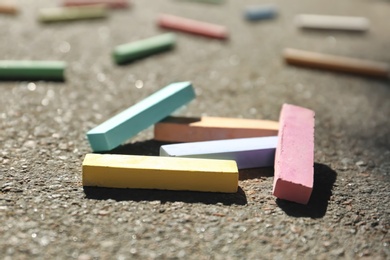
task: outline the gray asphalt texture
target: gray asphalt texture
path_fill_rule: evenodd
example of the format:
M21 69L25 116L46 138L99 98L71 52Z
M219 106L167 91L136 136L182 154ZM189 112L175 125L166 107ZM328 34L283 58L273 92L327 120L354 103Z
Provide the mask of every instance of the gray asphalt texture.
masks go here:
M274 1L281 9L276 19L255 23L246 22L242 15L243 6L267 1L240 1L228 0L221 6L171 0L136 0L131 9L111 11L108 19L51 24L39 24L36 19L38 8L56 6L56 1L40 1L20 0L22 12L16 16L0 15L0 59L65 60L68 64L65 82L32 82L0 81L0 259L320 259L390 259L390 191L390 81L354 75L287 66L281 57L281 50L286 47L381 61L390 63L390 32L389 28L390 2L382 0ZM85 135L88 130L172 82L192 80L198 98L176 114L186 116L219 116L277 120L283 102L313 109L316 113L315 152L315 180L313 194L307 206L279 200L272 196L273 168L240 171L239 193L233 194L139 190L84 189L81 180L81 164L85 154L91 151ZM155 25L158 13L168 13L224 25L230 30L230 40L223 41L179 33L175 50L156 55L122 66L115 65L111 57L111 50L118 45L166 32ZM297 29L293 23L294 14L307 13L364 16L370 19L371 27L367 33L305 30ZM157 155L160 143L153 140L153 133L150 127L111 153Z

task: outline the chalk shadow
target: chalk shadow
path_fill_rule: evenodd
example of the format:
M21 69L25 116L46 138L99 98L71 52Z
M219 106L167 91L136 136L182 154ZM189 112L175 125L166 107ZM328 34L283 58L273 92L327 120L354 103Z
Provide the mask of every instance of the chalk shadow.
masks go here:
M155 156L159 156L159 152L160 146L167 144L171 144L172 143L168 142L157 141L153 139L131 143L125 144L106 152L99 152L102 154L113 154L134 155Z
M260 168L242 169L239 170L239 180L248 180L255 179L263 177L273 177L274 175L274 168L272 167L262 167Z
M112 188L90 187L83 186L87 199L104 200L112 199L118 201L137 201L135 202L144 201L159 201L163 204L169 202L201 203L206 204L214 204L221 203L224 205L247 205L247 199L244 191L239 187L237 193L224 193L206 192L184 191L157 190L135 189L120 189Z
M314 181L313 190L309 201L307 205L304 205L280 199L276 200L277 205L288 215L294 217L299 217L322 218L326 214L328 203L332 194L332 189L337 177L337 173L325 164L314 163Z

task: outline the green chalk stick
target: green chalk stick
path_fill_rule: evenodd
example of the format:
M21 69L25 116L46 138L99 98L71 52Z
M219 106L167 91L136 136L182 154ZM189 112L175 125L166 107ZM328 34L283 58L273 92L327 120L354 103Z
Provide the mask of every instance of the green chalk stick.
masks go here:
M87 19L103 18L107 16L106 7L103 5L95 5L93 6L66 7L46 8L40 10L38 17L39 21L46 23L53 22L70 21L74 20Z
M174 47L176 36L172 33L168 33L160 35L130 43L117 46L114 50L112 54L114 59L117 64L122 64L128 62L157 53L168 50Z
M0 80L53 80L64 81L64 71L66 67L66 63L61 61L22 61L2 60L0 63Z

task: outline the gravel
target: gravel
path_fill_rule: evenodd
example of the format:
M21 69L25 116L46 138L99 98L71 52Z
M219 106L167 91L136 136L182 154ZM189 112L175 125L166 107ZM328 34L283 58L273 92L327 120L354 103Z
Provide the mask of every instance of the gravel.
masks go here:
M21 12L18 16L1 15L0 20L0 52L3 59L65 60L68 64L65 82L28 82L0 81L0 255L2 259L254 259L390 259L390 225L390 94L389 81L344 74L286 66L279 55L285 46L347 56L390 62L390 32L388 27L389 1L338 0L322 1L305 0L298 3L284 0L273 1L281 7L278 19L256 23L248 23L242 19L242 7L256 2L227 0L223 5L207 5L193 2L168 0L137 0L129 10L111 11L109 19L40 25L36 20L37 9L56 5L50 0L34 1L20 0ZM244 170L240 172L239 190L236 194L83 188L81 180L81 164L85 154L91 152L84 133L101 122L172 82L192 80L198 98L177 113L184 116L222 116L278 120L281 105L286 102L310 108L316 111L315 183L312 196L307 207L272 197L273 168ZM169 13L225 25L229 28L231 39L225 42L179 33L176 49L122 66L114 65L110 53L114 46L164 32L155 26L155 18L159 12ZM291 22L297 13L323 13L342 15L364 15L372 21L370 31L364 34L328 31L300 31ZM151 127L111 153L157 155L160 143L154 140Z

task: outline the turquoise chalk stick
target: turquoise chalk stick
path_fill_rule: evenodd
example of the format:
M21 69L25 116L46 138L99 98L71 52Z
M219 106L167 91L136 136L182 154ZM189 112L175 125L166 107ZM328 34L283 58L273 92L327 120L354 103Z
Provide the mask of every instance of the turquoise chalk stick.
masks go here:
M178 108L184 105L196 97L191 82L180 82L171 84L149 96L145 99L127 109L87 132L87 137L93 151L108 151L118 146L128 139L136 134L161 120L172 113Z
M117 64L121 64L132 61L136 59L142 58L153 54L168 50L174 47L176 37L172 32L164 34L145 39L117 46L114 50L112 55L114 60Z
M0 60L0 80L51 80L64 81L64 71L66 67L66 63L61 61L20 61L4 60Z
M270 137L257 137L247 138L231 139L208 141L183 143L166 145L160 146L160 156L171 156L178 157L197 158L212 159L235 160L239 169L240 169L274 166L274 162L275 152L278 140L278 136L272 136Z

